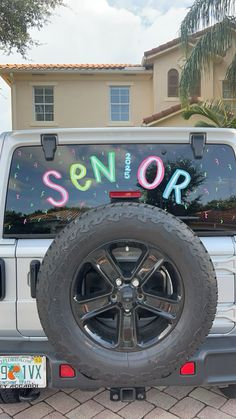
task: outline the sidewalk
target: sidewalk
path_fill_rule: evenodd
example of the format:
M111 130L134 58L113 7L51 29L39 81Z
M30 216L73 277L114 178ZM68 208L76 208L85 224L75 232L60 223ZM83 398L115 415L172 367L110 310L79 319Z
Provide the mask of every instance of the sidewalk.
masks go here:
M79 390L68 390L64 391L52 390L47 389L42 391L40 397L32 403L22 403L9 405L0 405L0 419L16 418L17 419L60 419L64 418L73 419L79 418L80 419L143 419L174 419L178 418L185 419L195 418L204 419L231 419L236 418L236 400L229 400L221 394L217 388L189 387L155 387L147 389L147 397L146 401L137 401L129 403L115 402L111 402L109 396L109 391L102 389L95 392L83 392Z

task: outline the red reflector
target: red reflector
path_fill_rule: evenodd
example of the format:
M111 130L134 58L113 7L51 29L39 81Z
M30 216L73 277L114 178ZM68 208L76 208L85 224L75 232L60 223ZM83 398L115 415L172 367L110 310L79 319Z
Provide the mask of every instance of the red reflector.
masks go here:
M195 373L195 363L193 362L188 362L184 364L180 369L180 374L183 375L194 375Z
M76 376L75 371L70 365L66 364L61 364L60 367L60 377L63 378L72 378Z
M109 193L109 197L114 199L115 198L140 198L141 196L141 192L139 191L110 191Z

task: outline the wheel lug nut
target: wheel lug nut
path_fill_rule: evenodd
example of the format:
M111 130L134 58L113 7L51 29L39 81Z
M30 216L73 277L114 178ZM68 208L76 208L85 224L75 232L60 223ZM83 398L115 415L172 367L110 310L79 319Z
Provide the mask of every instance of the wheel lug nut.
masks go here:
M119 278L116 279L116 284L117 286L121 286L122 284L122 280Z
M117 297L116 294L112 294L110 298L110 299L112 302L116 302L117 301Z
M138 287L139 286L139 282L138 279L134 279L132 280L132 284L134 287Z
M137 299L140 301L142 301L144 298L145 297L141 294L138 294Z

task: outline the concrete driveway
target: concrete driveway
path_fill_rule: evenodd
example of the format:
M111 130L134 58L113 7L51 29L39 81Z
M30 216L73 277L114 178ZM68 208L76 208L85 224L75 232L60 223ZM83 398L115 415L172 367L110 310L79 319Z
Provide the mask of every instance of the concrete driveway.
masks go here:
M0 407L0 419L14 418L21 419L60 419L64 418L73 419L77 418L82 419L88 419L92 418L101 419L154 419L158 418L165 419L174 419L178 418L187 419L193 418L206 419L231 419L236 418L236 400L227 400L217 388L189 387L152 387L147 390L147 397L146 401L137 401L129 403L115 402L111 402L109 398L109 392L104 389L94 392L82 392L79 390L58 391L52 390L43 390L39 398L32 403L25 403L2 405Z

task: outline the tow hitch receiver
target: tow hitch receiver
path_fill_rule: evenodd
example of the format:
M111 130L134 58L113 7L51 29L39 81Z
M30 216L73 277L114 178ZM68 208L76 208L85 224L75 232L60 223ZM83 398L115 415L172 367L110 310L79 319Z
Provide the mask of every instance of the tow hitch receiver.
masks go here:
M124 402L137 400L142 401L146 399L146 392L145 387L113 387L115 388L110 388L110 400L113 401L119 401Z

